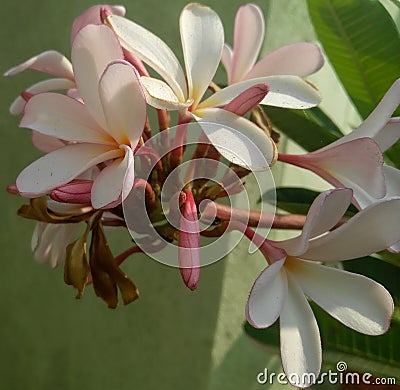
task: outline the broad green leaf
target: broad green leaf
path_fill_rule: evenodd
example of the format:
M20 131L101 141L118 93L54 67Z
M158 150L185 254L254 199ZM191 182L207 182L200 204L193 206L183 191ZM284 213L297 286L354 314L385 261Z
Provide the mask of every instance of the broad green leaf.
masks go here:
M391 85L400 75L400 42L399 33L392 18L381 3L376 0L308 0L309 13L319 40L323 47L338 76L354 104L363 118L367 117L380 100Z
M318 108L314 108L306 111L286 109L274 107L265 107L264 109L274 126L306 150L313 151L323 147L335 141L343 135L340 131L322 110Z

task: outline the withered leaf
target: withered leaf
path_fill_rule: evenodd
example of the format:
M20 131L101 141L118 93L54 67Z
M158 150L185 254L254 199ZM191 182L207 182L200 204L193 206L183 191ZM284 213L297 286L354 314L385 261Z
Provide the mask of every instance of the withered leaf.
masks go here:
M71 285L76 288L77 288L78 292L76 298L81 298L83 295L84 289L87 282L90 270L86 254L86 248L87 230L81 237L72 243L67 246L66 251L66 258L64 268L64 280L67 285Z
M46 196L42 196L42 197L30 199L30 205L23 205L18 211L18 215L19 215L25 218L32 219L43 222L55 224L66 223L75 223L87 220L89 216L93 214L93 211L76 215L68 214L63 215L55 213L47 208L47 200Z
M107 303L110 308L115 308L118 302L117 287L119 288L124 304L128 304L135 300L140 296L136 286L118 266L110 249L102 227L101 223L97 223L93 226L92 233L92 238L89 252L90 260L90 265L94 288L97 295L103 299Z

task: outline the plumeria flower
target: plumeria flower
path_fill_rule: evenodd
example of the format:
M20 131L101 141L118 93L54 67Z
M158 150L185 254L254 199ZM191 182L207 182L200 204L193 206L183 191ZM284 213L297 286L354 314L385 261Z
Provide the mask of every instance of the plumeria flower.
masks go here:
M69 244L73 242L75 238L75 234L79 229L81 225L80 223L76 223L54 224L42 222L38 222L35 227L32 237L31 243L32 251L37 262L42 263L49 263L53 269L63 262L66 256L66 249ZM68 204L52 201L48 201L47 206L51 211L65 215L68 214L74 215L81 214L91 210L91 207L85 206L78 204Z
M314 43L300 42L286 45L268 54L260 60L256 62L264 40L265 26L263 14L260 8L255 4L247 4L240 7L236 15L234 29L234 45L232 49L228 44L224 45L222 57L222 62L228 74L228 83L231 84L250 79L275 75L296 75L301 77L305 77L318 71L324 65L324 58L318 46Z
M321 365L321 341L317 323L306 297L312 300L333 317L354 330L369 335L379 335L387 331L394 308L392 299L388 291L380 284L364 276L319 264L320 261L329 262L346 260L361 257L384 249L400 240L400 234L397 228L400 209L400 198L375 203L360 212L338 228L330 231L337 224L349 205L352 197L351 189L335 189L320 194L310 208L302 233L297 237L283 241L273 241L262 238L248 228L245 235L257 242L268 263L253 285L246 308L247 319L255 328L267 328L280 318L281 357L284 370L290 382L295 386L306 387L312 384L310 377L302 374L313 374L318 377Z
M148 77L141 77L149 104L159 109L180 110L181 118L193 118L201 123L210 122L223 125L221 131L211 131L205 126L203 130L222 155L231 161L235 159L234 156L244 156L248 154L249 143L256 144L268 163L274 160L276 149L275 145L264 132L250 121L222 108L245 91L257 85L264 84L268 85L268 92L261 103L278 106L303 109L315 106L320 102L320 96L317 90L296 76L274 76L245 81L225 88L202 100L216 72L221 58L224 42L224 33L222 23L217 14L207 6L191 3L184 8L180 17L180 31L186 72L183 70L178 60L170 48L159 38L144 28L127 19L114 15L109 16L106 20L117 34L123 47L130 51L160 74L165 81ZM253 169L266 169L265 161L254 161L250 158L242 158L237 163ZM224 138L225 150L219 146L220 138ZM230 153L225 152L228 147ZM238 132L244 136L238 136ZM230 131L235 128L236 132Z
M354 191L354 202L358 208L363 208L388 194L389 197L400 196L400 177L396 169L385 165L382 153L394 144L400 137L400 118L391 116L400 103L400 78L390 88L377 106L365 121L356 129L327 146L313 152L301 155L279 154L278 160L292 164L312 171L336 187L348 187Z
M22 94L16 98L10 107L11 114L18 115L23 112L27 100L34 95L39 93L60 90L65 90L73 92L76 88L76 85L71 62L62 54L54 50L50 50L35 56L5 72L4 76L10 76L18 74L28 69L33 69L56 77L44 80L34 84L21 93ZM88 9L74 20L71 33L71 45L77 33L84 27L89 24L102 24L101 15L101 11L105 10L110 13L123 16L125 13L125 8L121 6L97 5ZM36 140L40 140L40 136L36 135Z
M42 134L66 141L67 145L51 152L31 164L20 173L16 182L19 191L26 196L37 196L48 193L78 177L82 173L99 164L102 168L101 172L95 177L91 192L91 203L94 208L104 208L124 199L131 190L134 180L133 154L141 136L147 116L146 104L138 74L131 64L123 60L122 50L113 32L106 26L88 25L77 34L72 47L72 60L77 87L84 103L65 95L54 93L44 93L33 96L28 102L20 126L29 128Z

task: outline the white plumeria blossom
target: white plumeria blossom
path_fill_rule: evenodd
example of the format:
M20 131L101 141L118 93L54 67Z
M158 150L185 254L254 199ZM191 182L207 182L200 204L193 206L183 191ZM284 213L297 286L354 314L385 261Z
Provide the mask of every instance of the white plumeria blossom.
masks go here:
M180 29L185 67L184 71L174 53L160 38L141 26L123 17L111 15L106 19L119 38L122 45L155 70L165 81L149 77L141 77L149 104L159 109L180 110L183 115L191 114L198 122L213 122L241 132L251 141L259 147L268 162L272 162L275 158L276 146L262 130L249 121L221 108L243 92L257 84L267 84L269 91L261 103L275 106L304 109L316 106L321 100L319 92L312 86L296 76L280 76L262 77L232 85L219 91L201 101L215 74L221 58L224 42L224 33L222 23L218 15L208 7L198 4L189 4L183 10L180 17ZM227 147L238 156L245 155L248 148L245 142L238 142L235 136L232 142L228 136L226 140ZM243 165L251 169L266 169L267 167L254 167L251 161L243 161ZM203 130L212 142L216 135L207 131L206 125Z
M384 249L400 240L400 234L397 228L400 209L400 197L376 203L364 209L338 228L329 231L337 224L351 202L352 192L347 189L335 189L323 193L316 198L309 211L302 233L297 237L280 242L266 240L260 247L269 264L261 273L253 285L246 308L247 319L256 328L267 328L280 318L281 357L284 370L290 381L290 374L295 374L292 378L302 378L302 374L311 373L318 376L321 365L321 346L319 330L315 318L305 296L312 300L332 316L347 326L359 332L369 335L379 335L387 331L394 308L393 301L388 291L380 284L364 276L321 265L320 261L340 261L361 257ZM311 386L311 382L291 383L303 387Z
M24 169L18 177L16 183L19 191L28 196L37 196L48 193L59 186L67 183L92 167L101 164L105 166L95 178L91 194L92 207L98 209L124 199L131 190L134 180L133 152L139 142L147 116L146 104L139 77L135 69L128 62L124 61L122 50L116 37L109 27L102 25L88 25L77 34L72 47L72 61L76 83L82 103L68 96L51 92L35 95L28 101L20 126L29 128L45 135L66 141L67 145L50 152Z
M228 83L231 84L241 81L260 77L276 75L295 75L304 77L316 72L324 65L324 58L319 47L316 44L307 42L299 42L286 45L268 54L257 62L257 59L264 41L265 25L263 14L260 8L255 4L250 3L240 7L236 15L234 29L234 45L232 49L227 43L224 46L221 60L228 74Z

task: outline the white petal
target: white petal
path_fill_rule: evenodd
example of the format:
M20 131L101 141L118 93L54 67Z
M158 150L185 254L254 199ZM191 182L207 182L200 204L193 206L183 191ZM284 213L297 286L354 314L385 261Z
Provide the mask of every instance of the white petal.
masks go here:
M366 208L355 215L350 220L333 231L323 236L310 241L308 250L301 257L305 259L323 261L338 261L352 259L369 255L376 252L383 250L400 240L400 232L398 229L398 217L400 214L400 197L395 199L380 201Z
M237 82L243 79L246 74L252 68L256 61L264 39L264 18L261 10L256 4L247 4L240 7L236 15L234 30L234 40L231 76L229 80L229 84ZM260 76L265 76L269 74L263 74Z
M290 256L300 256L308 249L308 242L311 238L316 237L326 232L337 224L344 214L351 202L352 196L352 191L348 189L336 189L322 192L313 202L308 212L306 221L300 236L280 242L276 242L277 246L284 249Z
M288 281L288 293L280 317L280 338L282 363L286 376L291 384L300 387L310 387L313 383L312 376L318 377L320 371L322 358L321 344L319 330L315 317L302 291L293 276L288 271L287 275ZM303 374L314 374L312 375L305 375Z
M62 78L58 78L56 79L52 79L44 80L32 85L24 91L34 95L45 92L59 90L67 90L75 87L75 83L70 80ZM14 115L18 115L23 112L26 104L26 100L19 96L14 101L10 107L10 113Z
M400 195L400 170L394 167L389 166L384 164L383 169L385 177L387 191L386 196L386 198L395 197L399 197Z
M287 267L296 275L296 279L304 293L331 315L345 325L359 332L369 335L378 335L387 331L389 326L394 307L393 301L388 291L380 284L364 276L298 259L292 258L288 260Z
M213 108L198 110L194 113L202 129L211 142L224 157L231 162L251 170L255 171L268 169L269 165L274 160L276 152L276 147L273 141L257 126L245 118L236 115L223 109Z
M45 135L40 133L36 131L32 131L32 142L35 147L39 150L45 153L48 153L58 149L65 146L67 144L66 143L59 139L54 137Z
M400 104L400 79L397 79L390 88L376 107L364 122L356 129L345 137L346 139L352 139L362 137L370 137L376 139L376 141L383 140L381 147L384 152L388 142L385 140L386 134L379 134L386 125L393 113Z
M184 8L180 17L180 30L188 84L189 98L194 100L194 107L196 107L208 87L214 76L218 67L221 58L224 41L224 33L222 23L218 15L208 7L195 3L191 3Z
M386 190L382 168L383 164L383 157L380 149L377 143L371 138L359 138L337 145L331 145L307 155L303 161L309 163L317 169L311 169L316 173L335 186L346 187L350 188L354 190L354 196L357 200L357 193L359 188L377 198L382 198L385 194Z
M395 118L391 118L385 126L374 136L374 140L378 143L382 151L386 151L388 149L398 141L400 137L400 116Z
M175 55L165 42L146 29L135 23L122 17L114 15L110 15L107 19L107 21L118 36L122 46L130 51L160 74L170 86L178 98L181 102L185 101L187 96L187 88L185 76L180 64Z
M64 224L54 225L58 228L56 236L52 242L50 260L50 267L55 268L65 260L66 254L66 249L67 245L71 243L74 235L79 225L74 223Z
M283 304L287 294L287 282L286 273L281 269L286 259L283 259L270 265L265 269L263 270L254 283L250 293L246 307L246 315L247 319L251 325L257 328L266 328L273 324L278 318L281 312Z
M268 105L287 108L304 109L314 107L321 102L321 96L318 90L310 84L303 80L297 76L288 76L271 76L252 79L233 84L215 93L201 103L198 108L218 106L224 105L230 102L233 98L254 85L262 83L268 85L269 92L260 104Z
M124 144L129 145L135 148L140 138L143 131L147 116L147 107L142 87L139 80L139 76L134 68L128 63L113 63L108 66L100 81L99 88L100 97L107 122L107 128L110 135L120 144Z
M307 42L299 42L296 43L285 45L267 55L256 64L244 77L248 79L276 75L292 75L304 77L316 72L324 65L324 58L319 47L315 44Z
M60 53L56 51L47 51L33 57L21 64L11 69L4 73L4 76L9 76L17 74L27 69L32 69L47 73L61 78L66 78L73 81L74 77L72 66L69 60L65 56Z
M126 152L124 158L119 158L102 170L95 180L92 188L91 199L93 208L98 209L103 208L119 199L122 201L122 194L126 175L128 169L131 165L133 160L133 154ZM128 195L132 188L133 182L133 177L129 177L130 184L130 188L125 187L125 191Z
M75 39L72 46L71 56L74 69L75 78L80 95L94 117L104 129L106 127L106 123L99 95L98 86L101 76L110 62L124 59L123 53L115 34L106 25L88 25L80 30Z
M233 53L232 49L228 44L224 44L224 45L221 58L221 62L225 68L225 69L227 73L228 79L230 79L231 70L232 66L232 61Z
M22 171L17 178L16 183L18 188L21 193L34 194L44 194L60 185L64 184L75 178L89 168L97 164L122 155L123 151L120 149L115 149L109 146L92 144L72 144L56 150L42 157L31 164Z
M160 80L149 77L142 76L141 79L148 104L154 107L159 109L174 110L179 110L184 109L188 107L192 104L192 100L185 101L180 101L171 88L164 82Z
M89 142L107 144L112 144L112 138L105 134L89 113L85 106L77 101L67 96L61 94L48 92L36 95L31 98L26 105L24 114L20 122L20 126L35 130L43 134L69 141Z

